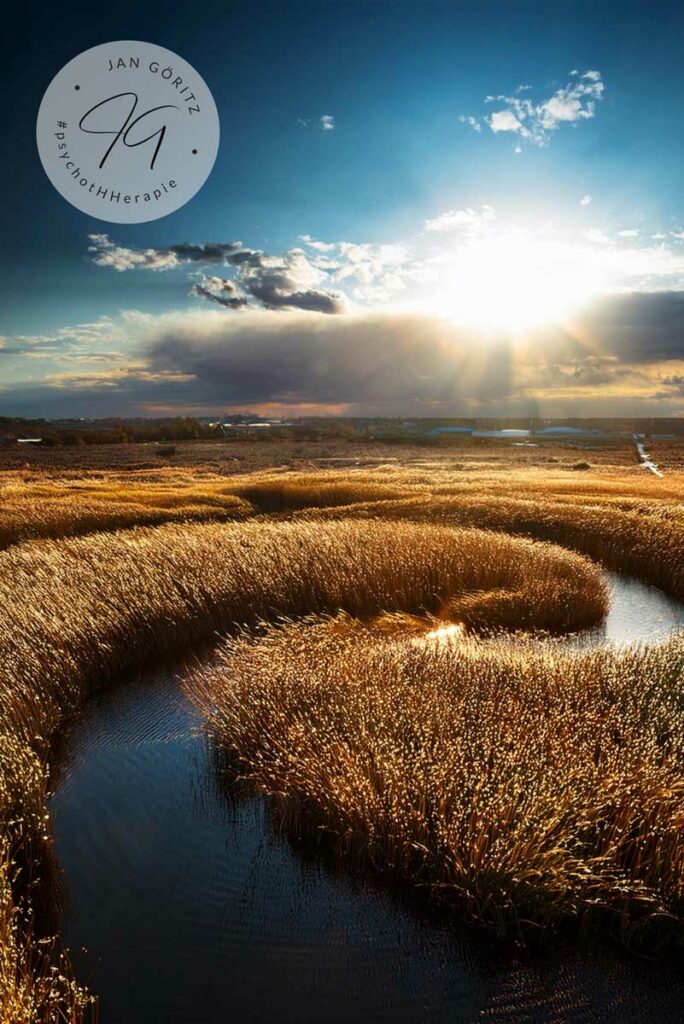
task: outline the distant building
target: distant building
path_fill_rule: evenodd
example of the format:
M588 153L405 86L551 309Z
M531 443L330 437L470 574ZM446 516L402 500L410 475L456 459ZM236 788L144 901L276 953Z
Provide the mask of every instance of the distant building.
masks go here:
M464 426L446 426L438 426L427 431L427 435L429 436L445 434L450 434L473 435L473 428Z
M599 436L601 432L596 428L586 428L570 426L555 426L544 428L535 432L539 436Z
M530 429L508 428L500 429L473 431L472 433L474 437L488 437L513 438L528 438L530 435Z

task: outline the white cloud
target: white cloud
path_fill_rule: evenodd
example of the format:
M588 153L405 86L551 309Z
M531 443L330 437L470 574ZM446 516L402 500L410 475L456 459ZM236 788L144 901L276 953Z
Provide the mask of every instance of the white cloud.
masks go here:
M610 239L606 233L597 228L593 228L586 231L584 234L585 239L593 244L604 245L610 243Z
M480 132L484 124L494 133L513 133L537 146L547 145L552 134L564 124L575 124L595 117L597 103L602 99L605 88L600 71L590 70L581 74L576 70L570 73L572 81L549 96L536 103L526 95L530 90L529 85L518 86L513 95L487 95L484 103L500 105L492 113L479 118L472 115L461 115L459 121Z
M503 132L519 132L523 130L523 124L512 110L508 110L504 109L493 113L490 117L484 119L494 133Z
M433 219L427 219L424 226L427 231L443 233L456 231L471 235L479 235L486 232L496 219L496 212L490 205L484 205L478 209L468 208L457 210L450 210Z
M592 195L586 194L580 199L579 206L586 206L592 203Z
M635 238L639 236L639 231L635 229L624 229L617 232L619 237L628 238Z
M305 234L298 236L300 241L304 242L307 246L319 252L329 252L335 249L335 243L326 243L315 239L310 235Z
M107 267L121 272L138 268L142 268L155 271L166 270L179 265L180 261L172 250L140 249L132 249L117 245L110 239L108 234L89 234L89 239L92 244L88 248L88 252L92 253L92 261L100 266Z
M466 124L474 130L479 133L483 130L480 121L476 117L472 116L460 115L458 120L462 123Z
M328 114L323 114L314 121L309 117L297 117L296 124L303 128L316 127L322 131L327 132L332 131L336 128L335 116Z

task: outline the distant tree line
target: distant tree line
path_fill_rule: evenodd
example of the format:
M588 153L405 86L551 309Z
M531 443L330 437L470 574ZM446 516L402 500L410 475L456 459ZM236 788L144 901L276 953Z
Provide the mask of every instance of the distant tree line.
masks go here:
M252 431L243 428L248 418L244 416L227 417L222 423L206 423L192 417L178 417L154 419L54 420L0 417L0 444L14 442L19 438L33 438L41 440L42 445L50 447L59 446L105 445L147 442L163 443L194 440L247 440L255 442L273 440L315 440L352 439L357 435L352 421L339 419L315 419L288 424L274 424L267 429Z
M31 419L0 417L0 440L9 441L24 437L40 438L44 446L66 446L122 444L132 442L163 442L187 440L208 440L221 438L224 434L219 424L209 425L191 417L145 420L100 420L95 423L88 421L50 421L43 419Z

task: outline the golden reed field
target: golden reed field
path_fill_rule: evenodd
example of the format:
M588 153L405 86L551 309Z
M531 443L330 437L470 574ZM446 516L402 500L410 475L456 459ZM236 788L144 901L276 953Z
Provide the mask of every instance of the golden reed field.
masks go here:
M639 577L684 600L684 473L673 465L661 480L645 472L626 445L587 454L552 447L535 453L494 445L476 453L454 449L381 455L352 447L329 454L284 445L269 452L271 465L236 462L214 445L210 459L181 457L177 466L102 464L23 465L0 472L0 1019L13 1023L82 1021L96 1013L91 998L70 972L68 957L40 922L40 875L50 871L50 823L46 808L53 740L93 687L218 638L213 654L183 679L237 778L266 795L283 830L314 840L349 867L419 890L452 913L524 942L563 928L598 929L627 943L659 945L682 934L684 911L684 637L628 650L573 650L555 637L600 623L608 603L601 567Z

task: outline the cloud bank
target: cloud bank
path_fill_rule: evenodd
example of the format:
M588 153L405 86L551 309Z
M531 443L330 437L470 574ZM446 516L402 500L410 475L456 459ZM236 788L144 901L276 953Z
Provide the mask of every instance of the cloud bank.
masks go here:
M117 365L76 366L47 376L37 385L17 387L2 394L2 408L19 414L41 409L43 415L165 414L174 411L215 413L232 408L286 408L298 412L440 416L469 415L684 415L684 292L620 295L599 301L571 322L515 338L503 331L485 336L432 316L404 313L358 313L331 317L320 313L299 311L283 316L271 311L248 309L236 316L219 309L200 308L161 315L127 314L118 325L102 325L103 340L113 328L126 336L127 348Z

